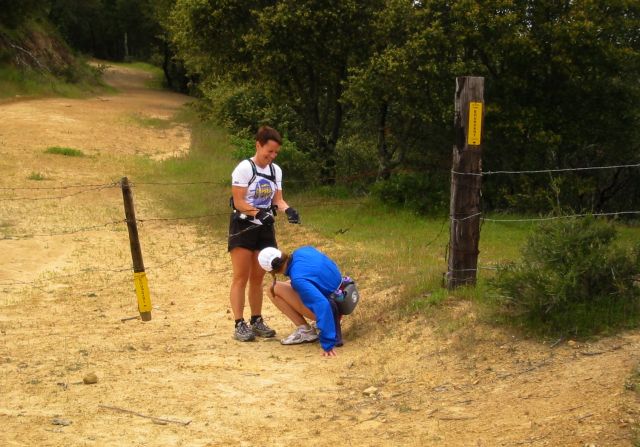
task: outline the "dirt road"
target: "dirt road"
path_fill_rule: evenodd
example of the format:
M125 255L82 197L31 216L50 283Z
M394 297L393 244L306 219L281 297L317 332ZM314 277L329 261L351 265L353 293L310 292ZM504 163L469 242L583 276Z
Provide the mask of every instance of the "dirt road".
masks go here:
M167 129L140 126L134 117L168 119L190 98L144 88L144 73L115 67L106 76L121 94L81 100L47 99L0 104L0 370L0 446L331 446L354 445L393 446L633 446L640 413L637 394L624 386L640 362L640 333L632 332L588 344L562 343L552 346L519 339L478 322L471 304L453 301L445 311L455 317L449 325L422 316L402 320L382 312L394 295L393 291L373 291L362 285L365 301L345 325L346 343L334 360L321 358L318 345L281 346L276 339L241 344L231 339L232 320L228 312L229 259L223 242L209 239L187 224L163 221L146 224L141 235L154 304L152 322L126 318L137 315L126 229L123 224L121 191L114 183L129 172L137 157L160 158L179 155L189 149L190 130L176 124ZM268 323L285 336L292 328L269 302L264 305ZM143 191L136 191L137 215L157 215L158 205ZM87 157L66 157L42 152L49 146L80 148ZM98 378L95 384L82 382L91 372ZM176 263L178 254L189 254Z

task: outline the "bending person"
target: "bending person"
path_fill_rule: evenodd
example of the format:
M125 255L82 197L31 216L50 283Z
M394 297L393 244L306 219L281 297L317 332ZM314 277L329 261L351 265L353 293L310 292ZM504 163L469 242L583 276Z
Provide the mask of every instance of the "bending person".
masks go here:
M282 141L280 134L273 128L262 126L256 134L256 151L254 156L239 163L232 173L232 203L233 211L230 219L228 245L233 269L230 297L231 308L235 321L234 338L240 341L252 341L256 336L267 337L275 337L275 331L266 325L262 317L263 289L262 284L265 273L258 264L258 252L265 247L276 246L274 226L274 206L285 212L290 223L299 224L298 212L283 199L282 184L282 169L272 161L277 157ZM251 314L249 325L244 319L245 293L248 282L248 297Z
M269 293L274 305L286 315L297 327L293 333L280 341L284 344L295 344L315 341L319 338L324 356L336 356L334 346L342 346L337 309L332 309L331 296L341 285L342 276L336 264L327 256L310 245L295 250L289 255L273 247L264 248L258 255L258 260L263 270L273 273L274 281ZM279 273L290 277L290 282L276 281L274 276ZM307 320L315 320L319 333L310 325Z

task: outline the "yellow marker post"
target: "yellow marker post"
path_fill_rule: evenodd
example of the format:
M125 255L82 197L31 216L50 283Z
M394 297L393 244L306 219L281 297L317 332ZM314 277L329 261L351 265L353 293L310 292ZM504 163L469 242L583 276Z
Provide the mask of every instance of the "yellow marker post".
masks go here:
M123 177L121 181L127 226L129 235L134 272L134 281L140 315L143 321L150 321L152 308L148 283L144 266L138 233L132 194L127 177Z
M482 115L482 108L483 104L480 102L469 102L469 116L468 135L467 144L470 145L479 146L481 143Z
M138 308L141 315L144 313L150 313L152 308L151 303L150 294L146 272L134 272L134 281L138 304Z

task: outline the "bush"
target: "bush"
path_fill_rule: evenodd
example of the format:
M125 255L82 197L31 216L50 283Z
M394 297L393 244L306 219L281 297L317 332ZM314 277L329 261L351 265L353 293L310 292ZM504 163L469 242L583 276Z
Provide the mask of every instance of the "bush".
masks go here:
M423 173L413 173L395 173L387 180L381 180L375 183L371 190L372 194L379 198L382 202L394 205L398 205L412 209L420 213L434 213L447 209L448 203L448 196L445 176L425 172Z
M67 147L52 146L45 149L44 153L60 155L74 157L83 157L84 153L80 150Z
M284 187L288 190L299 190L319 184L320 167L311 158L309 155L299 150L294 143L285 138L275 162L283 169L283 177ZM255 154L255 140L236 136L231 139L231 144L235 147L232 156L239 161L251 157Z
M592 218L583 218L543 224L528 240L523 250L522 262L499 266L497 275L492 283L500 295L499 300L517 321L535 332L546 335L567 335L588 336L614 329L632 327L640 321L640 288L638 283L640 272L640 244L630 251L614 245L616 230L611 224Z

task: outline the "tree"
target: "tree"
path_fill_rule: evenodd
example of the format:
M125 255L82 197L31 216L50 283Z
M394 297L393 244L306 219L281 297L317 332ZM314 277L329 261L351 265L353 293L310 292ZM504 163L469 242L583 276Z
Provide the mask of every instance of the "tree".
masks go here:
M162 31L155 14L156 10L163 3L152 0L51 0L49 17L72 47L80 51L96 57L111 60L123 60L128 57L144 60L159 52L160 44L158 37Z
M490 105L486 115L485 166L490 169L522 170L627 164L640 158L638 101L640 97L640 84L637 75L640 69L640 4L628 0L560 2L549 0L489 0L491 1L457 3L453 11L458 32L462 35L465 54L479 63L488 79L486 97ZM524 208L542 208L549 199L574 209L605 210L628 206L640 192L637 171L617 170L584 172L550 179L558 188L549 198L549 176L496 178L485 184L485 198L494 206L507 206L519 203Z
M453 80L460 75L485 76L487 107L484 145L485 169L527 170L636 163L640 157L638 104L640 88L637 74L640 68L640 4L628 0L567 2L522 0L469 0L454 2L439 0L417 2L390 0L374 26L379 46L367 65L352 72L346 96L354 110L349 127L355 132L364 127L378 133L379 178L387 178L394 167L428 170L443 168L451 146L452 98ZM556 189L549 188L549 177L493 177L486 182L484 198L488 207L518 207L522 210L548 210L549 202L578 209L604 210L625 208L638 203L640 184L636 171L626 169L585 172L551 179Z
M13 0L0 0L0 25L10 28L15 28L25 21L35 16L40 16L45 9L42 0L24 0L17 2Z
M293 132L299 135L297 145L316 154L322 162L323 178L332 183L335 178L335 150L344 122L342 98L349 69L362 63L369 55L368 24L373 13L381 7L381 1L361 2L354 0L288 0L276 2L260 0L245 1L233 0L222 2L199 0L178 0L172 16L172 34L179 53L189 68L211 82L230 79L237 83L251 83L258 85L271 103L280 104L295 111L297 118Z

